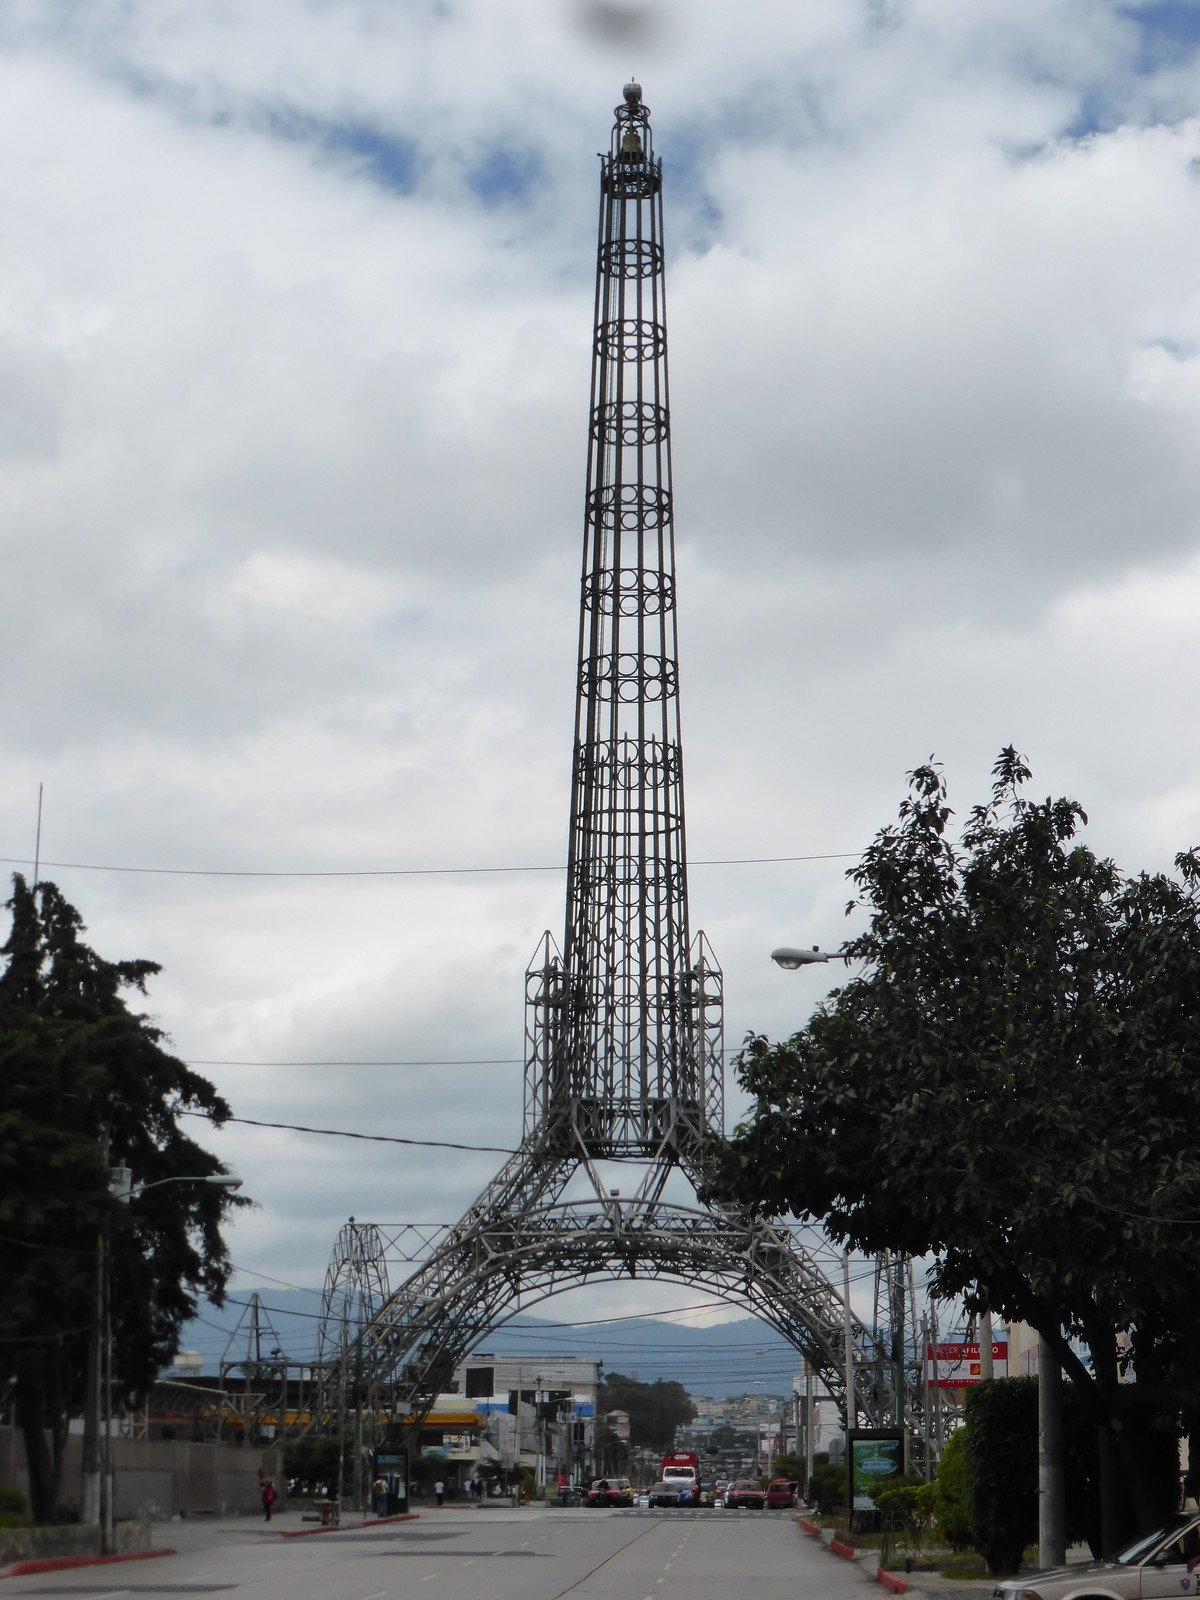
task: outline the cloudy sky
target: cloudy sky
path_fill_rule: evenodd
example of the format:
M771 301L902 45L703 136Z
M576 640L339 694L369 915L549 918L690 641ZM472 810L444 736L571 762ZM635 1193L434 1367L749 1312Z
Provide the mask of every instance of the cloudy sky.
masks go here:
M9 0L0 14L0 720L0 850L7 870L30 870L43 783L42 858L106 955L160 960L153 1014L246 1119L510 1149L520 1134L523 969L545 927L561 931L598 166L623 82L637 74L664 161L692 913L726 968L728 1040L798 1027L821 984L771 967L771 947L844 938L845 869L900 802L907 770L936 753L961 814L985 793L996 751L1013 741L1033 765L1036 793L1073 793L1091 814L1090 842L1128 868L1159 868L1200 838L1200 745L1192 735L1200 670L1200 4L1192 0L809 0L795 6L688 0ZM259 1204L233 1230L239 1288L319 1284L343 1221L453 1220L494 1172L500 1156L234 1126L209 1139ZM646 1308L641 1286L607 1291L608 1305ZM662 1307L695 1302L687 1288L663 1286Z

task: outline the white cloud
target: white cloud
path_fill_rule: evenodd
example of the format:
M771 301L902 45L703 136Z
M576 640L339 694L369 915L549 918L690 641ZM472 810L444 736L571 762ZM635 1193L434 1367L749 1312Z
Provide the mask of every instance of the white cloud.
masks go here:
M684 713L693 858L813 856L802 863L694 867L691 910L726 964L729 1038L796 1027L827 975L782 976L766 959L775 943L839 942L849 859L896 810L906 770L937 752L961 812L981 795L1002 743L1027 751L1040 789L1077 793L1098 843L1127 866L1162 865L1196 837L1200 765L1185 734L1198 683L1189 636L1197 584L1200 136L1193 64L1183 45L1140 65L1137 11L1098 0L827 0L797 8L553 3L224 7L99 1L91 6L10 4L0 25L3 239L0 243L1 850L31 855L38 781L47 785L43 856L55 862L268 872L561 865L565 853L596 198L596 159L627 73L637 64L665 163ZM53 868L105 954L162 960L152 1005L189 1058L224 1062L432 1061L441 1067L205 1067L246 1117L507 1147L519 1132L523 967L543 929L563 925L561 872L382 878L171 877ZM237 1222L234 1253L249 1271L315 1284L346 1215L452 1218L500 1158L233 1127L215 1138L261 1204Z

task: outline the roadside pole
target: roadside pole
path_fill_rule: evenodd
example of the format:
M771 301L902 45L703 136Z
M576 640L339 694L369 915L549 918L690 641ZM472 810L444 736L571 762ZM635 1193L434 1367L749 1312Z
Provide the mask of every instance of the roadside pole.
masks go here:
M1039 1565L1043 1567L1061 1566L1065 1561L1064 1452L1063 1447L1062 1374L1059 1357L1044 1338L1039 1337L1038 1351L1039 1477Z

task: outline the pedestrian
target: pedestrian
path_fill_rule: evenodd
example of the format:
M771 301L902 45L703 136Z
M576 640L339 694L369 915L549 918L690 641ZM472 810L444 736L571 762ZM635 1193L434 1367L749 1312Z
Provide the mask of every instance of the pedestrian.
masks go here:
M372 1491L374 1511L375 1515L379 1517L386 1515L388 1498L388 1486L386 1478L381 1475L372 1483Z
M272 1479L268 1477L262 1481L261 1492L261 1497L264 1510L264 1521L271 1522L272 1510L276 1500L276 1491Z
M434 1490L435 1488L436 1503L439 1507L443 1505L445 1492L445 1486L442 1480L438 1479L435 1483Z

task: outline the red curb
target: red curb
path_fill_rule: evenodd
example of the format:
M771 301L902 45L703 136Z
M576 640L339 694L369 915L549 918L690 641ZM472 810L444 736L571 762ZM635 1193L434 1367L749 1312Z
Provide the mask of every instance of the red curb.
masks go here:
M406 1513L387 1518L369 1520L364 1522L341 1525L330 1524L295 1530L282 1531L278 1536L285 1539L292 1539L336 1532L348 1532L365 1527L385 1526L393 1523L419 1519L420 1513Z
M799 1518L799 1525L805 1533L814 1536L819 1536L821 1530L817 1525L806 1519Z
M829 1550L844 1559L851 1560L855 1559L855 1552L853 1548L836 1539L831 1539L828 1546Z
M907 1592L908 1586L905 1581L882 1569L877 1569L876 1577L880 1584L892 1593L901 1595Z
M8 1578L43 1574L50 1572L105 1564L152 1559L175 1555L176 1551L170 1547L152 1550L108 1555L33 1559L14 1563L5 1568L0 1574L0 1578Z

